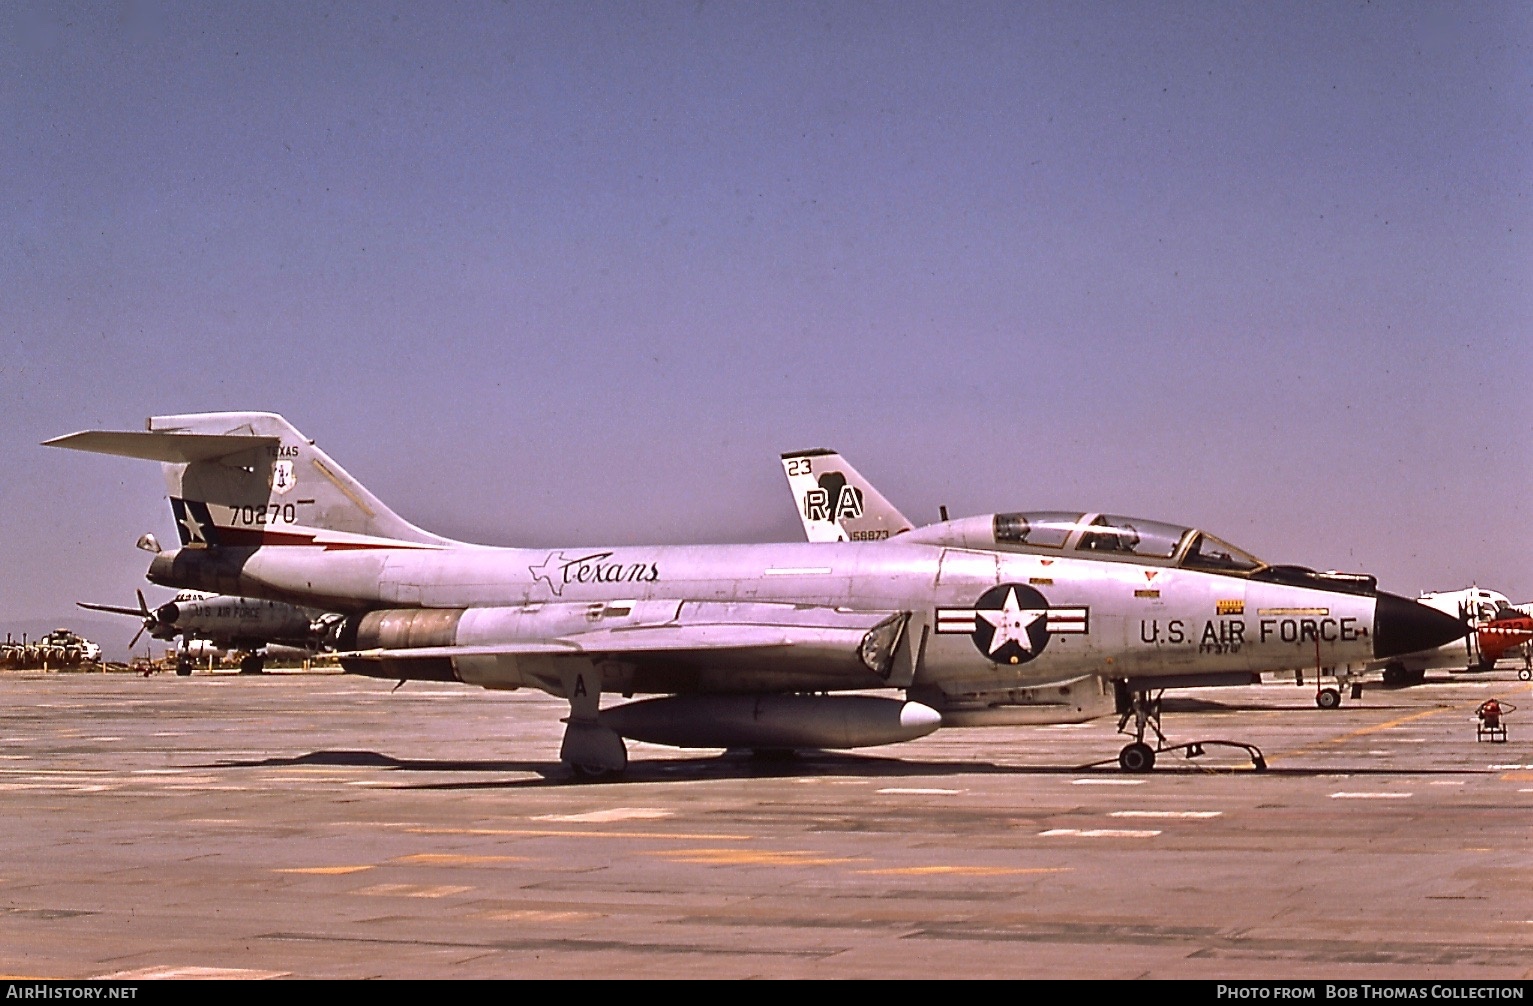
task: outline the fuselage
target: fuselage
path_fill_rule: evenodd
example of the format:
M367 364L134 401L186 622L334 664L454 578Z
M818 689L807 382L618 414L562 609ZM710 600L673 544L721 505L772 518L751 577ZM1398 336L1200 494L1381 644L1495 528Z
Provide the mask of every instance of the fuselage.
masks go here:
M837 542L639 547L494 548L451 541L402 519L280 415L243 412L151 417L144 431L85 430L48 441L58 447L159 461L182 548L155 555L148 578L165 586L260 598L340 614L332 639L344 669L381 678L456 681L492 688L534 687L570 700L560 759L586 773L620 770L628 763L623 738L700 747L853 747L915 739L944 724L984 726L1037 703L1029 688L1065 694L1084 681L1134 720L1134 741L1120 755L1120 766L1138 772L1154 765L1145 730L1158 720L1157 688L1256 682L1261 671L1341 666L1437 646L1464 633L1461 622L1409 600L1377 591L1373 577L1271 565L1198 529L1101 513L1039 511L980 515L916 528L843 472L817 470L816 452L784 458L789 477L799 476L806 521L838 521ZM603 709L608 693L661 696ZM827 695L862 689L895 690L902 696Z
M1113 677L1150 678L1362 663L1374 657L1376 598L1370 594L1273 583L1218 572L948 546L894 539L880 542L530 549L416 546L331 550L299 546L181 550L156 557L149 579L165 585L263 597L360 615L381 610L433 609L462 613L439 645L469 645L556 636L567 624L644 617L613 602L654 602L672 599L713 603L803 605L861 611L908 612L914 683L968 691L1043 684L1095 673ZM687 667L695 686L718 690L866 688L884 684L863 670L785 660L782 678L774 681L769 660L754 674L735 667L711 680L696 681L707 669ZM673 681L658 673L648 688L643 673L619 686L637 692L672 690ZM514 661L499 661L507 670L500 687L542 683L518 680Z

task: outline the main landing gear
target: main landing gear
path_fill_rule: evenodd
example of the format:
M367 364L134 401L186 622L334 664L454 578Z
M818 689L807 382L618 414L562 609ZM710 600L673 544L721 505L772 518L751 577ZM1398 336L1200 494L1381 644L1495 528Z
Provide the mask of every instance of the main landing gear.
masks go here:
M1425 678L1425 669L1408 669L1403 663L1396 661L1386 665L1382 676L1383 684L1388 687L1405 687L1422 684Z
M1158 754L1182 750L1188 759L1202 757L1206 745L1219 745L1239 748L1247 752L1256 771L1265 771L1267 767L1264 756L1255 746L1239 742L1223 740L1205 740L1173 745L1168 743L1160 727L1162 691L1133 687L1129 681L1117 680L1114 684L1119 718L1118 733L1132 733L1135 739L1121 750L1117 762L1124 772L1143 773L1153 770ZM1157 743L1153 747L1145 742L1146 731L1152 732ZM1131 719L1133 723L1132 730L1127 728Z
M565 671L562 682L563 688L571 704L571 715L565 720L566 730L561 747L560 758L577 779L584 781L607 779L620 775L627 768L627 753L623 738L610 728L597 722L603 674L598 664L591 667Z

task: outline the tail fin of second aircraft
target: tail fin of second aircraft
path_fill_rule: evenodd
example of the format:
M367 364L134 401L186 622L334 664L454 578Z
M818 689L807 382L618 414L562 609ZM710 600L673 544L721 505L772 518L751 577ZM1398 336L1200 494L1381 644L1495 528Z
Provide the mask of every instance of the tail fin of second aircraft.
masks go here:
M823 448L782 455L783 466L806 536L811 542L880 540L911 530L913 525L838 453Z
M376 542L447 546L455 542L426 532L398 516L278 414L247 412L227 412L152 417L145 431L87 431L49 440L48 445L162 462L169 496L183 547L320 544L336 549Z

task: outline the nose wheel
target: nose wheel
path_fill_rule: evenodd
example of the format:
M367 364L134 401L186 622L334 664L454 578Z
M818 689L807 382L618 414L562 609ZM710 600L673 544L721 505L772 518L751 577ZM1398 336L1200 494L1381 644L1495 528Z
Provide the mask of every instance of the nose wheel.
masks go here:
M1148 772L1153 769L1156 758L1156 750L1145 743L1136 741L1124 747L1120 753L1118 759L1120 767L1124 772L1137 773Z
M1127 680L1114 681L1119 712L1118 733L1132 733L1134 740L1121 750L1117 759L1120 770L1130 773L1147 773L1153 770L1158 754L1181 750L1188 759L1203 756L1206 746L1215 745L1240 748L1248 754L1256 771L1265 771L1267 766L1264 756L1257 747L1241 742L1222 740L1203 740L1174 745L1169 744L1160 727L1161 713L1161 692L1152 693L1148 688L1134 688ZM1147 733L1153 733L1156 743L1153 747L1144 741Z
M1133 721L1132 731L1135 741L1123 747L1118 759L1120 767L1124 772L1139 773L1151 771L1155 765L1157 747L1163 749L1166 745L1166 739L1160 728L1161 710L1160 692L1153 695L1146 689L1130 689L1127 683L1120 683L1117 687L1120 710L1118 733L1127 733L1129 721ZM1147 730L1153 732L1158 746L1152 747L1144 741Z

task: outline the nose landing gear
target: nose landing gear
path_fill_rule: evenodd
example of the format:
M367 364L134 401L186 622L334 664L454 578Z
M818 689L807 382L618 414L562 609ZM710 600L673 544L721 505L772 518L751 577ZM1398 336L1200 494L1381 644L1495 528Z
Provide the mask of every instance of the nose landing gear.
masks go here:
M1134 740L1120 751L1117 761L1123 771L1131 773L1147 773L1154 769L1158 754L1181 751L1188 760L1202 756L1206 745L1228 746L1244 750L1251 759L1254 771L1266 771L1267 764L1261 751L1253 745L1234 741L1209 739L1173 745L1168 743L1160 727L1162 691L1153 691L1147 687L1136 687L1129 681L1119 680L1114 682L1119 717L1118 733L1132 733ZM1144 741L1147 732L1153 732L1156 743L1153 747ZM1127 728L1132 718L1133 728Z

